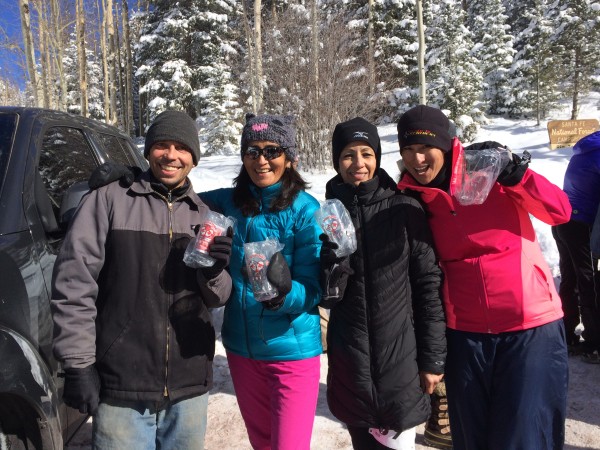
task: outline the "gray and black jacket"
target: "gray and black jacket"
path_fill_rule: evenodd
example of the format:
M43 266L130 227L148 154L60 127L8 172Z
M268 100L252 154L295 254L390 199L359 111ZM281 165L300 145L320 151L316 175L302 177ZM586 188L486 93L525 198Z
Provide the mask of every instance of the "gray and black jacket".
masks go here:
M426 421L430 410L430 398L421 390L418 371L443 374L446 354L445 319L440 293L442 277L432 246L432 239L424 211L416 200L398 192L393 180L380 168L373 179L355 186L344 183L339 175L327 182L326 197L340 199L349 211L357 234L357 251L350 256L350 265L355 273L349 277L343 298L331 310L327 336L329 369L327 384L327 397L330 410L341 421L355 427L373 427L403 431Z
M65 368L87 366L95 362L102 381L101 397L128 400L159 401L167 396L172 400L206 393L212 386L212 363L215 347L215 333L208 308L224 305L231 292L231 278L225 270L212 280L205 280L201 271L187 267L182 260L188 242L195 236L194 230L209 209L194 192L188 179L188 188L176 198L168 198L152 188L149 170L128 189L115 182L92 191L85 196L72 221L54 268L51 306L54 320L54 352Z

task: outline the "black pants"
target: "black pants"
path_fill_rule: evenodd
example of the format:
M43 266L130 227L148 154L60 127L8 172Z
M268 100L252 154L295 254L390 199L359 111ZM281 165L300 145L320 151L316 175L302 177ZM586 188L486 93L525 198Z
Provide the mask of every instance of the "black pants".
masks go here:
M557 245L560 259L561 282L559 292L562 302L565 315L564 319L567 343L571 344L578 341L574 331L579 322L580 313L584 328L583 337L590 351L597 349L600 350L600 314L598 298L600 294L600 275L597 269L598 260L593 259L590 248L590 238L591 226L585 223L572 220L564 224L552 227L552 233Z
M368 428L353 427L348 425L347 427L351 438L352 444L354 450L389 450L389 448L381 444L369 433Z

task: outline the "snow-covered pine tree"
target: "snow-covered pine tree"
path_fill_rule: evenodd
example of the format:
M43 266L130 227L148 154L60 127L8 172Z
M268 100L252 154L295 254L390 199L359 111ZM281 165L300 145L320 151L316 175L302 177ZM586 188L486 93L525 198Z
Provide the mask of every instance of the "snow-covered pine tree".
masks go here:
M511 117L526 117L535 116L539 123L555 105L559 95L558 82L560 78L559 72L554 69L555 62L550 37L553 31L552 24L545 15L547 7L547 0L533 0L528 2L528 7L519 9L520 17L519 24L528 21L527 26L522 28L515 36L514 44L517 51L510 72L509 80L510 86L510 94L506 100L507 111Z
M236 78L232 70L237 67L240 56L239 35L234 31L244 29L239 25L241 18L241 5L236 0L205 1L205 7L198 10L198 40L202 41L204 47L203 64L199 66L197 74L198 78L197 87L194 95L199 101L199 115L200 133L203 138L205 150L213 154L233 154L239 152L239 136L241 132L244 112L240 104L238 86L232 81Z
M514 54L513 41L502 0L472 0L467 3L467 26L473 34L474 49L473 54L480 62L483 74L483 95L488 107L488 112L495 114L500 114L506 111L505 98L508 94L508 75Z
M593 81L597 79L600 62L600 2L596 0L556 0L548 6L548 17L553 21L554 32L550 39L553 44L554 63L553 68L559 72L563 82L560 89L567 96L571 96L572 106L571 119L578 119L579 97L588 92L592 85Z
M103 91L102 78L102 70L101 63L97 57L98 53L88 47L86 42L86 61L87 83L88 113L88 117L100 120L105 120ZM71 34L69 38L68 44L63 53L63 69L67 84L67 92L66 101L67 111L74 114L81 114L81 103L80 98L81 94L79 80L79 68L77 58L77 46L75 34Z
M140 81L140 93L148 98L147 108L148 124L152 121L155 116L166 109L176 109L183 110L195 118L198 114L194 97L194 88L192 79L197 62L194 57L194 50L192 40L193 0L184 0L174 4L167 0L157 0L154 4L154 8L147 16L147 22L142 28L138 44L134 48L134 57L138 67L135 75Z
M166 0L156 0L153 10L148 13L147 21L142 29L139 43L135 49L137 67L136 76L140 81L140 93L147 96L148 121L165 109L177 109L186 111L192 118L198 118L202 126L210 129L205 145L207 151L221 153L230 150L228 143L234 144L237 136L221 134L237 128L238 114L235 90L229 82L233 77L226 59L237 45L231 43L232 35L229 26L230 17L237 11L238 6L236 0L181 0L176 3ZM227 102L227 108L220 103Z
M464 25L466 14L461 7L460 0L440 0L433 3L428 3L424 11L426 43L426 58L427 96L428 104L448 111L448 116L457 126L457 135L465 141L469 141L475 138L482 113L475 107L481 96L482 76L481 68L477 60L471 53L472 44L471 33Z
M417 60L418 46L416 12L416 0L376 0L374 17L375 21L376 48L375 52L376 64L376 72L381 83L378 87L378 91L386 97L390 110L386 116L382 117L383 121L395 121L407 107L418 103L418 91L419 81Z

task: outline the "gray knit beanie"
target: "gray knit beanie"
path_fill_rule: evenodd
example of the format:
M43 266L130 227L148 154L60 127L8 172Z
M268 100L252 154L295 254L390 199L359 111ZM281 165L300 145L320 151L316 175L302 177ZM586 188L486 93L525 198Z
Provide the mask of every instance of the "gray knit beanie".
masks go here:
M243 128L241 139L241 155L243 159L244 153L250 142L255 141L271 141L278 144L285 149L285 153L289 160L294 161L298 160L295 138L296 131L293 124L294 120L293 116L271 115L255 115L249 112L246 116L246 123Z
M152 145L161 141L175 141L185 145L190 149L193 157L194 164L197 164L200 157L200 147L197 128L195 121L185 112L173 110L169 110L161 113L154 119L147 132L145 140L144 155L147 158Z

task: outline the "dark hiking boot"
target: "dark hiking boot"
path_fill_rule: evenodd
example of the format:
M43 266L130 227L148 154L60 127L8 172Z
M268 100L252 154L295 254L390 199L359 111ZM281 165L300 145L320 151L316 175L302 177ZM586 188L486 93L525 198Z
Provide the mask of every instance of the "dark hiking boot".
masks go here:
M436 387L431 397L431 414L425 427L424 436L425 443L431 447L442 449L453 449L452 441L450 429L450 425L448 411L448 406L446 394L445 383L441 382Z

